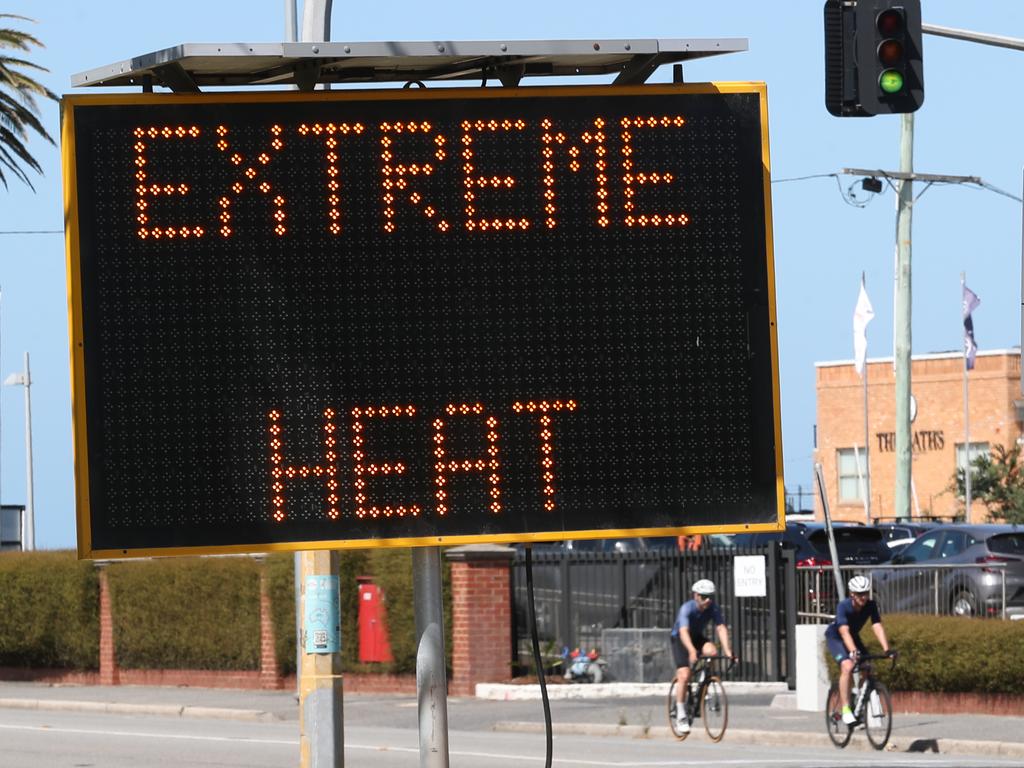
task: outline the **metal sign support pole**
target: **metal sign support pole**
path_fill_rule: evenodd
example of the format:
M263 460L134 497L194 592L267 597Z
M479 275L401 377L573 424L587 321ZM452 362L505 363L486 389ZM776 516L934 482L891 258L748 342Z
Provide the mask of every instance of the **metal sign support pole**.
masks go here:
M439 547L417 547L412 549L414 601L417 641L416 674L419 732L420 768L449 768L447 705L447 691L443 623L441 560Z
M832 564L833 574L836 582L838 599L841 600L845 598L845 586L843 582L838 555L824 480L822 466L819 462L814 464L815 477L819 488L820 499L822 506Z

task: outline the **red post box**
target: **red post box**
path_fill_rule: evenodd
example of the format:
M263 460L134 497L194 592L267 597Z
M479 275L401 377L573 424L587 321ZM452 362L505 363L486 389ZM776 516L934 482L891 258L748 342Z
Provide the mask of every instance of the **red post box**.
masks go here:
M359 599L358 626L359 630L359 662L393 662L387 630L382 592L369 576L357 576Z

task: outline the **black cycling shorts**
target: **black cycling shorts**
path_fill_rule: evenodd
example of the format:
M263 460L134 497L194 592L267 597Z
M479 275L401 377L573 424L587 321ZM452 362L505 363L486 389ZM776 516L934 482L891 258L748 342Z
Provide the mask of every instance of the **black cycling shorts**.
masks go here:
M690 663L688 653L678 636L674 636L670 635L670 643L674 662L677 669L683 667L690 668ZM698 657L701 653L704 646L708 641L701 636L691 636L691 639L698 652Z

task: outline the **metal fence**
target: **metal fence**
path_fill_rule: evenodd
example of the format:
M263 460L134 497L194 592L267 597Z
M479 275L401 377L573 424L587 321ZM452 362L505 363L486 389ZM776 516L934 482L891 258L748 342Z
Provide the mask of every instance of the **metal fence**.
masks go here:
M695 552L657 551L621 553L609 552L533 551L535 609L543 656L554 667L563 648L600 648L608 630L638 629L663 630L663 654L669 651L669 633L681 604L691 597L690 585L700 577L714 580L732 637L733 647L742 662L730 675L732 679L755 681L789 680L793 673L796 572L792 553L775 547L751 549L706 549ZM513 653L521 671L532 667L527 610L525 553L519 551L512 565ZM735 597L734 558L737 554L764 556L767 588L764 597Z
M844 566L840 568L844 584L854 574L869 575L872 582L872 595L883 613L902 613L1010 619L1011 607L1024 601L1024 591L1007 585L1006 563L982 564L934 564L855 566ZM796 568L798 589L797 600L798 623L827 623L834 617L837 592L832 567Z

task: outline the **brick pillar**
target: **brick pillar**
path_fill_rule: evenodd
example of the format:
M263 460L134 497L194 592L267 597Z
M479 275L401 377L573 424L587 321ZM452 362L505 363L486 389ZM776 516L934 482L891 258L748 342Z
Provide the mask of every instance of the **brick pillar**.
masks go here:
M261 689L279 689L283 687L283 681L280 675L276 654L274 630L271 615L271 602L268 587L268 579L265 560L261 558L260 567L260 670L259 679Z
M119 673L115 651L112 609L106 563L97 564L99 584L99 623L100 627L99 648L99 676L101 685L119 685Z
M458 547L447 551L446 556L452 563L451 574L453 625L451 695L473 695L478 682L500 682L510 678L512 658L512 618L510 580L510 564L515 551L507 546L483 544Z

